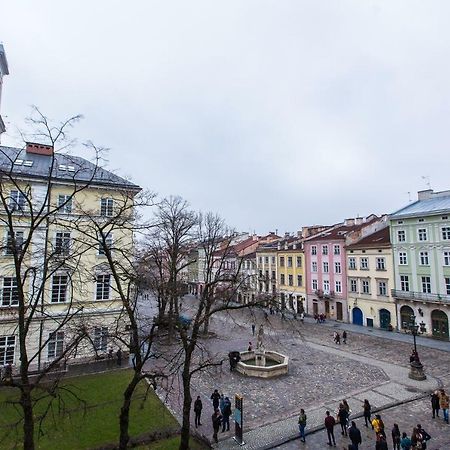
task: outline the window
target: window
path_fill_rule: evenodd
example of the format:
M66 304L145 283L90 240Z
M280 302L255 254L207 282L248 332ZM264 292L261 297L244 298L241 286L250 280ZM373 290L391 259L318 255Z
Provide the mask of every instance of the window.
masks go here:
M272 276L271 274L271 279L274 280L276 279L276 272L274 270L271 272Z
M442 231L442 239L445 240L450 240L450 227L443 227L441 231Z
M423 276L421 277L422 291L424 293L431 293L431 278L428 276Z
M363 270L368 270L369 266L368 259L367 257L364 257L360 258L360 269Z
M71 213L72 211L72 196L70 195L59 195L58 198L58 207L61 212L66 213Z
M262 269L259 269L259 277L262 278L263 277L263 273Z
M285 259L284 257L280 257L280 267L284 267L285 265Z
M106 351L107 349L108 337L108 328L106 327L95 327L94 330L94 344L95 350L100 351Z
M96 299L99 300L105 300L109 299L110 295L110 275L97 275L96 280Z
M446 294L449 295L450 295L450 277L445 277Z
M385 262L385 258L383 257L377 257L376 260L376 269L379 270L386 270Z
M101 206L100 210L101 216L112 216L113 214L113 199L109 198L102 198L101 201Z
M322 248L322 254L324 255L328 255L328 245L323 245Z
M348 264L349 269L355 270L356 268L356 258L354 257L349 257Z
M99 255L105 255L106 253L106 247L111 253L112 249L113 239L112 233L108 233L105 237L105 246L102 241L101 243L100 241L98 252Z
M443 254L443 262L444 266L450 266L450 251L444 251Z
M298 268L301 268L302 266L302 258L301 256L297 256L296 259L296 264Z
M66 301L66 297L68 284L68 275L53 275L52 280L51 303L61 303Z
M323 288L324 292L327 292L327 294L330 290L330 284L329 280L323 280Z
M269 262L269 257L267 256L264 258L265 264L268 264Z
M25 209L26 199L24 193L18 190L11 190L9 200L9 207L11 211L22 211Z
M303 279L302 275L297 275L297 285L298 287L302 287L303 285Z
M69 232L58 232L56 233L55 244L55 254L67 256L69 255L70 251L71 233Z
M335 262L334 264L335 268L335 272L336 274L340 274L341 272L341 263L339 262Z
M288 275L288 280L289 286L293 286L293 275Z
M398 230L397 233L397 238L398 242L405 242L406 240L406 234L404 230Z
M427 251L421 251L420 254L420 265L429 265L429 256Z
M313 255L317 255L317 247L316 245L312 245L311 248L311 254Z
M378 284L378 294L381 296L387 296L387 283L384 281L379 281Z
M340 255L340 245L334 245L334 255Z
M406 275L400 275L400 281L401 291L409 292L409 277Z
M64 346L64 332L59 331L57 332L50 333L48 343L47 349L48 355L48 359L54 359L59 357L63 354Z
M323 271L324 273L328 273L329 271L329 263L327 262L323 262Z
M23 245L24 237L24 232L22 231L16 231L14 232L15 242L15 247L14 246L13 237L13 235L8 231L7 233L5 250L5 254L8 255L13 255L14 253L14 248L17 250L19 253Z
M317 262L313 261L312 264L312 272L317 272Z
M312 279L312 289L314 290L318 290L318 283L317 279Z
M259 260L259 264L262 264L262 258L260 255Z
M350 279L350 292L352 292L356 293L357 291L357 283L356 279Z
M3 277L3 286L1 294L1 306L14 306L18 305L18 294L17 279L14 277Z
M4 366L8 364L14 364L15 344L15 336L0 336L0 366Z
M341 281L335 281L335 292L337 293L341 293L342 291L342 286Z
M369 282L368 280L362 280L362 293L364 294L368 294L370 293Z
M285 274L280 274L280 283L281 285L285 285Z
M399 264L402 265L406 265L408 264L407 259L407 253L405 252L399 252Z
M418 230L418 240L421 241L427 241L427 230L425 228L421 228L419 229Z
M293 259L292 257L288 257L287 260L287 265L288 267L292 267L293 263Z
M267 281L269 278L269 270L265 270L265 277Z
M271 261L272 259L272 264L274 264L275 266L276 260L275 256L272 256Z

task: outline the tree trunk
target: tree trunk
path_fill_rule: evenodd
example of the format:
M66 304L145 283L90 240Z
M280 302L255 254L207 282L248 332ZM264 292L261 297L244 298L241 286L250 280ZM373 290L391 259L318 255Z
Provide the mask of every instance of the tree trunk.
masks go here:
M209 329L210 315L211 305L209 301L207 301L205 306L205 310L204 317L205 317L203 329L203 334L206 335L209 333Z
M31 390L29 384L22 387L21 394L21 400L20 400L23 411L23 417L24 421L23 425L24 439L24 450L34 450L35 447L34 442L34 429L33 408L31 394Z
M191 399L190 383L191 379L190 370L190 355L185 357L187 358L185 359L182 377L183 385L183 410L182 423L180 445L179 450L189 450L190 428L190 417L192 398Z
M136 387L140 380L139 375L135 372L133 377L129 384L124 392L123 397L124 397L121 409L119 422L120 424L119 449L124 450L126 449L130 438L129 433L129 416L132 396Z

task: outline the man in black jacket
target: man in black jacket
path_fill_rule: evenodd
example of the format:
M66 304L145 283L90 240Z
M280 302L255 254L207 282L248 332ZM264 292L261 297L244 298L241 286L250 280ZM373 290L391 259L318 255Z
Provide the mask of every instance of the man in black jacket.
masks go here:
M200 396L197 396L197 398L195 402L194 403L195 422L195 426L197 429L197 427L202 425L201 422L202 400L201 402Z
M361 434L360 430L356 427L356 423L352 420L351 425L351 426L348 431L348 435L355 449L356 450L358 450L359 443L360 445L362 441Z
M217 389L216 388L210 398L213 402L213 406L214 410L218 409L219 405L220 397L221 397Z

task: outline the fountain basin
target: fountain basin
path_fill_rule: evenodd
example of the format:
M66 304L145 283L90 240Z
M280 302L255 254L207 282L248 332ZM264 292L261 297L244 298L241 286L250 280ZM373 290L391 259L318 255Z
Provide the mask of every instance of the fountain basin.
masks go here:
M264 365L258 364L257 358L262 355L256 351L245 351L240 353L240 361L237 363L236 370L244 375L248 376L264 378L270 378L282 375L288 373L288 367L289 359L286 355L273 351L264 351Z

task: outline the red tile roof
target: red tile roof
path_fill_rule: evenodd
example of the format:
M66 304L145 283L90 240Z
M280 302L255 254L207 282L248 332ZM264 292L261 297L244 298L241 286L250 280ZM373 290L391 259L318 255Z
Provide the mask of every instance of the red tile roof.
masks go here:
M390 247L391 243L390 238L390 230L388 226L371 234L367 236L355 243L346 247L347 249L366 248Z

